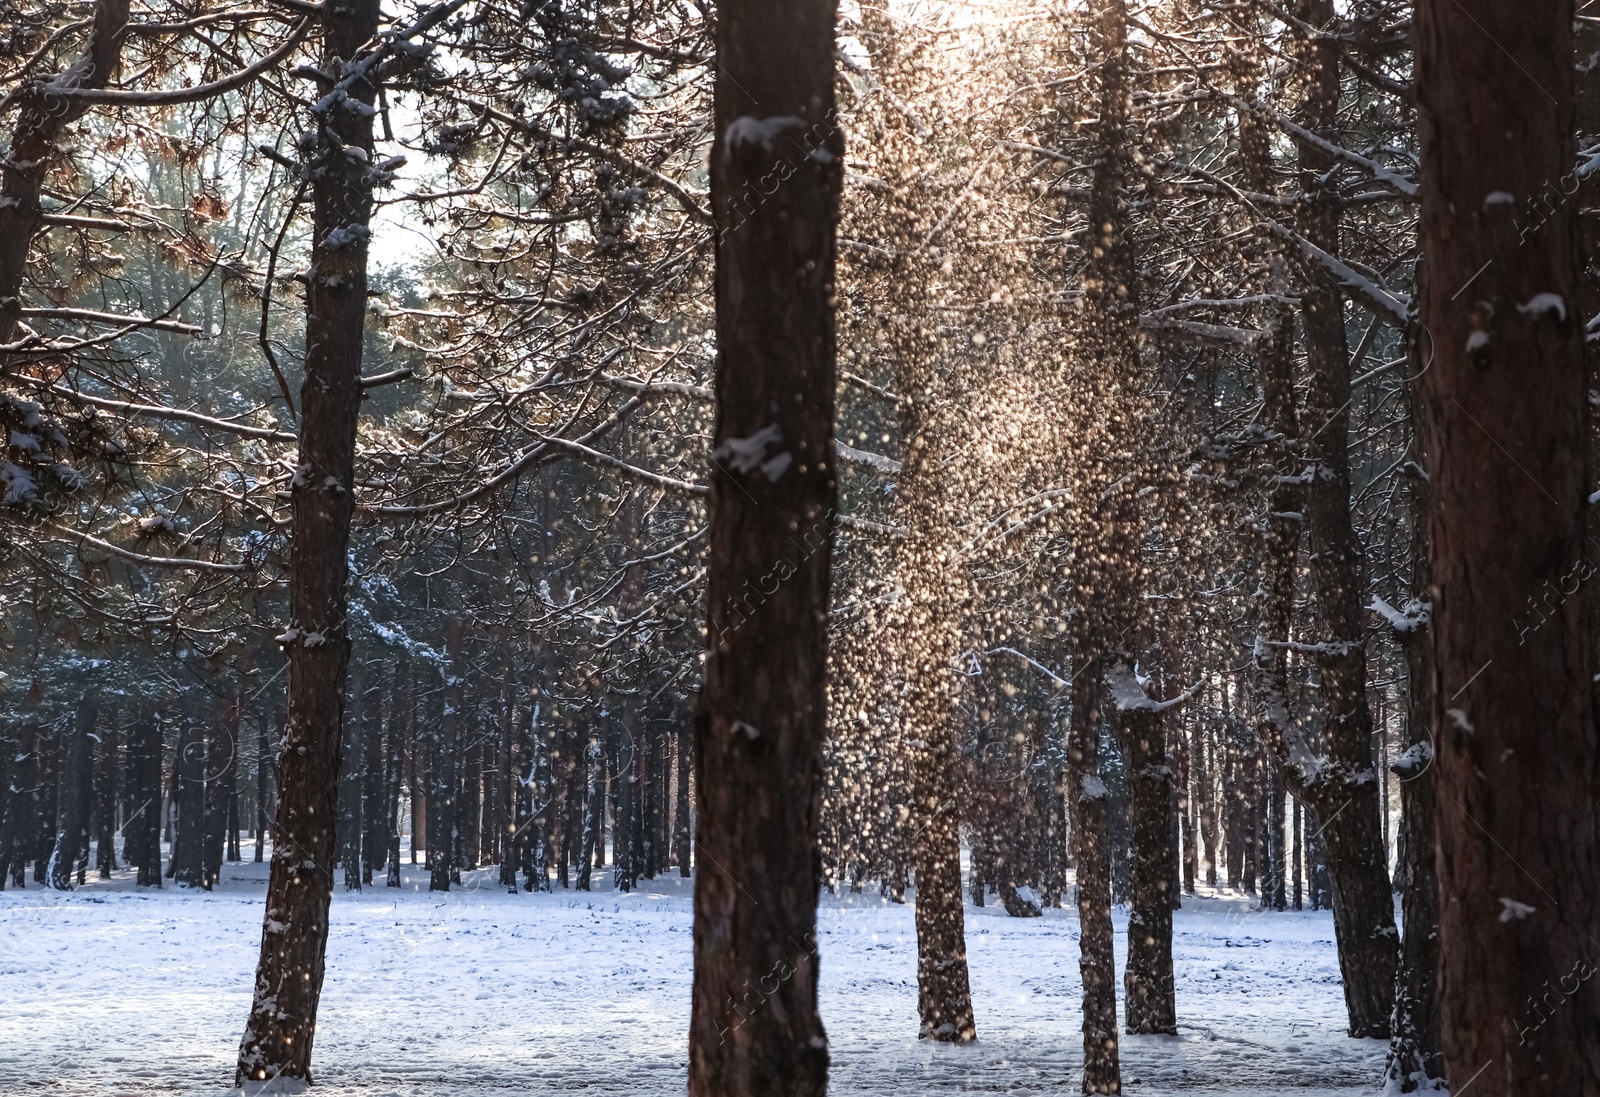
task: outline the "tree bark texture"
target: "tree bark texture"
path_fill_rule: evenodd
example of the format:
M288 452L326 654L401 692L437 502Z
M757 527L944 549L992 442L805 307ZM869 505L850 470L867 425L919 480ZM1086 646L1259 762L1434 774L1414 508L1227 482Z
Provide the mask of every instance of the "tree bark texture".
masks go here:
M708 574L708 647L695 730L701 871L695 875L694 966L689 1075L691 1097L821 1097L830 1057L817 1005L816 907L820 865L816 842L826 710L827 617L836 484L833 467L835 239L844 151L834 117L834 2L807 0L781 5L732 0L718 9L712 193L717 236L717 364Z
M1422 378L1422 438L1429 472L1437 847L1441 1020L1449 1081L1492 1097L1540 1091L1582 1097L1600 1095L1600 984L1595 933L1600 875L1596 828L1597 757L1589 603L1594 567L1583 561L1589 475L1585 316L1578 311L1579 265L1574 136L1574 6L1564 0L1423 0L1417 5L1415 82L1422 152L1420 321L1430 354Z

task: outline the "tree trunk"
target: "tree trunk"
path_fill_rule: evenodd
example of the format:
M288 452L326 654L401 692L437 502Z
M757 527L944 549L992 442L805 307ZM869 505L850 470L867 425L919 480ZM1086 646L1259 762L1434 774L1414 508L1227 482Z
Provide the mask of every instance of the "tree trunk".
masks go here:
M1303 909L1302 877L1303 873L1303 835L1302 804L1299 796L1294 796L1293 801L1292 823L1293 835L1292 873L1293 877L1292 890L1292 905L1294 910L1299 911Z
M578 862L577 890L591 891L596 848L603 840L605 752L599 738L591 738L580 762L581 770L575 770L575 781L578 774L582 775L584 792L582 804L583 816ZM629 873L631 858L623 845L627 831L626 808L619 807L615 829L618 846L613 853L615 883L618 890L625 891L631 887Z
M1396 939L1377 777L1374 766L1362 614L1365 588L1360 555L1351 520L1348 429L1351 398L1350 359L1345 332L1343 290L1318 272L1302 288L1303 320L1308 375L1306 414L1319 428L1306 438L1306 524L1320 629L1315 656L1321 683L1324 757L1307 792L1317 803L1325 828L1338 944L1351 1036L1386 1038L1393 1005ZM1301 232L1330 254L1339 254L1340 206L1327 181L1335 164L1332 155L1307 141L1299 147L1301 189L1309 198L1301 206ZM1310 132L1337 141L1341 44L1321 38L1306 45L1308 76L1301 121ZM1298 0L1298 16L1317 28L1334 24L1333 0Z
M291 485L290 621L282 639L289 665L287 728L278 766L278 806L263 932L251 1013L242 1039L236 1081L290 1079L308 1082L328 932L345 682L350 654L347 624L347 558L353 504L355 443L361 398L360 374L367 303L367 245L372 204L372 116L377 90L369 67L349 68L380 26L378 0L351 0L322 13L322 73L348 73L318 101L310 128L317 141L307 152L313 182L312 246L307 284L305 350L297 466Z
M389 848L387 830L392 824L393 812L388 809L387 785L388 763L384 747L383 701L387 694L384 685L386 666L380 663L371 673L375 684L361 710L361 800L359 814L362 822L361 847L361 882L366 885L372 884L375 870L385 862ZM391 711L390 722L392 728L393 718Z
M40 200L44 182L55 159L65 153L58 143L65 130L86 112L87 104L59 94L61 88L103 89L118 68L130 7L128 0L97 0L84 52L62 72L46 79L36 78L19 81L13 105L19 109L7 156L0 163L0 345L13 342L24 302L22 291L31 241L43 225Z
M781 5L729 0L718 7L712 194L717 230L717 361L708 576L709 642L695 728L700 847L710 868L696 876L689 1092L694 1097L817 1095L825 1092L829 1052L817 1004L815 917L820 866L816 841L826 709L827 619L836 484L833 471L835 237L844 152L834 116L834 2L807 0ZM737 606L754 589L763 600L747 617Z
M160 887L162 880L160 846L161 834L163 730L160 715L150 706L141 707L132 731L129 744L129 780L131 787L130 809L125 826L124 858L137 867L136 885Z
M1403 898L1403 928L1385 1078L1386 1085L1403 1093L1432 1088L1445 1078L1438 1003L1438 901L1434 835L1436 814L1433 736L1428 722L1433 712L1429 659L1430 637L1426 622L1421 620L1398 636L1406 661L1405 749L1391 766L1399 780L1403 822L1406 887ZM1415 589L1426 593L1426 539L1419 536ZM1416 516L1420 529L1426 526L1425 501ZM1425 488L1416 492L1426 501Z
M93 744L99 704L93 696L86 695L80 702L62 757L53 849L50 855L47 872L49 886L58 890L69 890L73 887L72 876L79 859L86 854L92 794L92 776Z
M405 734L409 729L409 705L403 707L399 700L402 696L409 700L409 693L401 693L400 683L396 680L396 703L390 704L388 729L386 737L387 767L385 786L383 832L386 838L387 860L386 887L402 887L400 855L401 832L400 810L403 776Z
M237 747L243 698L237 694L223 710L224 726L211 728L207 746L205 772L205 857L203 886L210 891L220 880L221 869L227 850L229 811L236 785Z
M258 725L257 740L256 788L256 835L253 861L260 864L264 858L264 848L267 829L270 756L268 741L267 723L263 721Z
M1070 826L1077 877L1077 902L1080 925L1080 976L1083 993L1082 1027L1084 1054L1083 1094L1121 1094L1120 1065L1115 992L1114 932L1111 915L1110 862L1106 820L1107 792L1099 773L1101 684L1094 660L1074 661L1068 749L1069 761L1068 787L1072 814Z
M682 725L677 733L677 776L675 792L677 803L674 815L674 834L675 858L681 877L687 878L691 877L692 845L692 832L690 787L693 750L692 725Z
M0 790L4 795L0 803L0 891L10 879L19 887L24 885L23 866L26 860L22 839L26 829L25 820L30 817L35 728L26 724L18 724L7 728L0 745L6 767L6 780Z
M1574 191L1574 4L1562 0L1424 0L1417 5L1415 81L1422 155L1420 242L1426 266L1418 298L1432 353L1422 377L1422 439L1429 472L1435 758L1441 1021L1448 1075L1458 1090L1470 1077L1484 1094L1543 1092L1582 1097L1600 1095L1600 981L1593 980L1600 867L1596 828L1597 764L1589 578L1596 569L1583 558L1589 480L1585 318L1579 311L1578 204L1565 198Z
M119 755L117 728L114 719L105 722L96 751L95 773L96 867L100 879L109 879L116 867L115 850L115 838L117 819Z
M170 801L173 819L167 876L185 887L203 886L205 882L205 772L206 761L205 728L187 712L177 714L178 731L174 744Z
M1165 760L1163 719L1159 710L1152 704L1147 708L1119 713L1119 734L1127 736L1131 847L1128 952L1124 976L1126 1031L1131 1034L1177 1034L1172 948L1172 854L1170 844L1170 776Z

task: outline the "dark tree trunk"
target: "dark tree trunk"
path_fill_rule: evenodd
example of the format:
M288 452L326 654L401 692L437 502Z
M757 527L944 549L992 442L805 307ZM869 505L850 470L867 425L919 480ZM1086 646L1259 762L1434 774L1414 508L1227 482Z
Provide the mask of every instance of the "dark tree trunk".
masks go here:
M18 108L17 123L11 137L7 156L0 163L0 344L13 343L24 302L22 290L30 246L43 224L40 199L44 183L54 161L65 153L59 141L65 130L85 114L88 104L60 94L63 88L97 89L105 87L118 69L130 7L128 0L97 0L84 52L57 75L20 81L11 105Z
M1431 1088L1445 1077L1437 986L1439 967L1438 900L1434 832L1436 822L1434 736L1429 724L1433 711L1429 627L1420 616L1413 616L1414 625L1398 634L1406 665L1405 748L1391 767L1400 781L1405 887L1403 898L1403 927L1385 1082L1402 1093ZM1426 487L1413 488L1418 500L1414 590L1427 592Z
M1080 925L1080 977L1083 990L1082 1028L1084 1055L1083 1094L1120 1094L1121 1088L1115 988L1114 931L1111 915L1110 862L1106 814L1108 799L1105 785L1099 774L1101 685L1094 660L1074 661L1068 751L1068 792L1072 814L1070 828L1077 874L1077 902Z
M1274 773L1268 773L1266 778L1268 802L1267 809L1268 830L1270 850L1268 885L1263 896L1264 904L1277 911L1284 911L1287 907L1287 866L1285 832L1285 807L1283 781Z
M559 737L560 749L556 764L558 792L551 809L559 823L560 829L559 839L552 847L556 849L557 881L564 890L571 887L570 868L576 864L577 848L581 841L582 819L587 803L579 789L582 764L577 730L570 726L562 726Z
M387 769L385 784L383 832L386 838L387 862L386 887L402 887L400 849L402 830L399 817L404 769L404 753L405 733L409 731L408 714L400 703L390 705L388 728L386 737ZM400 695L401 685L396 680L396 695Z
M577 863L577 890L590 891L597 844L603 843L603 819L605 804L602 776L605 768L605 753L600 738L590 739L575 773L583 779L583 817ZM615 886L624 892L631 886L628 871L631 861L622 839L627 832L625 810L619 809L615 829L617 847L613 853Z
M96 749L95 774L95 793L96 867L100 879L109 879L116 868L115 841L117 822L119 755L118 735L115 719L104 721Z
M469 871L478 867L481 843L482 796L484 769L483 736L470 720L463 729L461 799L458 812L458 841L461 871Z
M310 1080L317 1010L322 987L335 849L337 796L345 683L350 653L347 619L347 556L354 497L354 453L361 398L360 375L367 304L367 245L372 204L374 66L348 69L378 31L378 0L349 0L322 13L322 73L349 73L323 95L311 121L316 144L307 150L313 183L312 245L307 283L305 348L297 468L291 483L290 621L282 642L288 659L288 720L278 768L278 801L264 926L251 1011L242 1040L236 1082L260 1079ZM360 149L360 160L344 151Z
M1341 287L1317 273L1302 288L1303 320L1308 375L1306 416L1320 426L1304 440L1309 463L1305 513L1320 628L1315 658L1320 674L1324 759L1304 791L1318 806L1325 827L1337 938L1351 1036L1386 1038L1393 1005L1396 938L1379 792L1374 766L1362 615L1365 589L1360 551L1352 526L1348 437L1351 380ZM1340 208L1336 194L1326 183L1334 166L1333 156L1307 141L1299 149L1301 186L1310 199L1301 205L1301 229L1308 239L1332 254L1339 254ZM1307 90L1301 120L1308 130L1337 142L1341 44L1322 38L1306 46ZM1297 0L1297 14L1314 27L1334 25L1334 0Z
M206 752L205 775L205 856L203 886L209 891L219 880L226 849L230 809L237 780L237 742L241 723L242 697L236 696L224 710L224 726L211 729Z
M205 881L205 773L206 759L205 728L186 711L177 716L178 730L174 745L171 781L172 831L167 876L185 887L203 886Z
M551 754L557 728L535 725L530 741L533 755L528 764L532 782L519 793L519 810L531 820L526 847L525 886L531 890L550 891L549 865L554 847L552 841L552 823L556 817L555 792Z
M834 114L834 2L805 0L783 5L730 0L718 8L712 195L717 229L717 362L707 602L709 644L695 728L700 848L710 868L696 876L689 1092L694 1097L823 1095L829 1058L817 1002L815 917L820 865L816 834L826 713L827 616L836 484L833 471L835 237L844 153ZM735 607L752 590L770 590L748 616Z
M1303 835L1302 802L1296 795L1293 800L1292 826L1293 830L1292 895L1292 905L1294 910L1299 911L1303 909L1302 879L1303 875Z
M1308 830L1307 845L1308 865L1307 876L1312 910L1329 909L1332 901L1326 854L1322 839L1322 830L1315 811L1308 808L1305 819L1305 824Z
M54 845L50 855L47 873L49 886L58 890L70 890L73 885L72 876L80 858L86 855L92 795L93 743L98 713L98 702L93 696L86 696L80 701L71 731L66 734L61 759Z
M384 667L381 663L372 673L377 688L369 690L369 695L361 710L362 748L360 817L362 821L361 852L361 878L364 885L372 885L375 870L385 863L390 845L387 832L392 823L393 812L387 809L387 782L389 766L384 746Z
M1131 841L1129 939L1124 981L1126 1030L1131 1034L1177 1034L1172 948L1172 861L1170 816L1171 780L1165 759L1163 718L1157 706L1150 704L1143 708L1119 711L1119 734L1125 737L1127 748ZM1129 674L1127 683L1133 691L1141 689Z
M137 886L161 886L160 831L161 827L163 734L161 719L152 707L146 706L141 708L131 731L128 747L128 779L130 787L129 809L124 826L124 859L137 868Z
M1432 345L1422 378L1422 442L1429 473L1435 758L1441 1021L1448 1074L1457 1091L1470 1078L1487 1095L1540 1092L1586 1097L1600 1095L1600 980L1593 979L1600 878L1596 823L1597 763L1589 577L1596 569L1583 558L1589 480L1586 352L1580 287L1574 141L1574 6L1567 0L1423 0L1417 6L1415 79L1422 156L1420 321Z
M636 829L638 812L637 755L632 731L625 721L618 721L612 742L610 774L616 788L612 846L614 887L623 891L631 890L638 876ZM589 772L594 773L596 761L591 744ZM584 841L589 841L587 820Z
M23 832L22 820L26 817L24 806L28 801L32 776L33 727L15 723L6 727L0 735L0 766L4 766L4 781L0 785L0 890L4 890L8 880L14 879L17 886L23 886L21 867L24 862L20 839Z
M530 728L520 730L514 721L502 731L504 739L500 763L506 775L504 833L501 840L499 884L514 893L517 887L516 875L520 868L525 871L527 891L535 889L531 864L531 848L537 837L533 832L531 788L535 780L537 742L541 734L539 727L539 705L535 702Z
M47 866L58 835L59 776L61 759L57 735L40 728L36 737L34 796L29 822L31 833L28 840L30 849L29 857L33 862L33 882L43 885L48 884Z
M358 663L350 671L350 702L345 711L340 752L340 770L338 782L338 846L344 889L360 890L363 882L362 865L362 771L364 767L364 739L362 725L366 717L367 687L364 665Z
M258 726L257 740L256 787L256 831L254 861L260 864L263 860L269 814L268 796L270 764L270 754L266 721L262 721Z
M1215 888L1218 884L1217 861L1218 812L1211 761L1214 757L1214 731L1209 720L1197 721L1194 757L1196 793L1199 801L1198 815L1202 850L1203 877L1209 887Z
M454 813L457 788L455 765L456 754L453 739L454 727L432 731L430 738L429 783L429 812L427 832L427 866L430 874L429 891L448 891L454 878Z

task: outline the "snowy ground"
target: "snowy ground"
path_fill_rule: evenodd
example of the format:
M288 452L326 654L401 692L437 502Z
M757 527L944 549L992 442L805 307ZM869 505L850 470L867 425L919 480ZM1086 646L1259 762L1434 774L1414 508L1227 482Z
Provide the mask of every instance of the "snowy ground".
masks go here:
M650 1097L684 1092L691 949L689 885L674 875L620 895L604 880L593 894L507 895L483 869L449 895L429 894L423 870L407 865L405 888L337 893L315 1057L318 1091L326 1095L464 1097L480 1094L627 1093ZM264 865L227 865L219 891L137 890L125 874L60 895L35 887L0 892L0 1094L221 1094L230 1082L260 935ZM967 930L979 1041L965 1048L916 1041L915 948L911 909L866 896L824 897L820 916L821 1004L833 1055L831 1093L915 1097L929 1093L1073 1094L1080 1071L1076 916L1060 910L1034 920L1009 919L997 906L967 909ZM1175 954L1180 1037L1122 1037L1126 1092L1145 1095L1290 1093L1310 1097L1376 1092L1385 1045L1346 1037L1331 918L1325 913L1261 914L1226 894L1187 899L1176 917Z

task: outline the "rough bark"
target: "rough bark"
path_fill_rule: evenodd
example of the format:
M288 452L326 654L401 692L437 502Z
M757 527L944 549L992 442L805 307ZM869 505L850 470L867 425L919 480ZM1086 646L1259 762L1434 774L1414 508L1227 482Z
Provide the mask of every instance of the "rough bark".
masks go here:
M1129 892L1131 933L1125 976L1127 1029L1131 1034L1176 1032L1171 959L1171 858L1169 818L1171 790L1160 710L1145 698L1130 669L1142 661L1136 650L1145 631L1139 595L1144 583L1140 551L1142 532L1137 455L1144 418L1137 396L1141 387L1141 353L1138 332L1139 278L1125 195L1137 185L1130 114L1131 97L1127 7L1124 0L1104 0L1092 14L1091 39L1101 60L1096 91L1099 117L1088 213L1095 245L1084 279L1084 339L1087 351L1099 360L1104 390L1093 394L1106 403L1080 517L1078 590L1093 667L1114 677L1109 713L1127 765L1130 831Z
M322 987L332 878L344 692L350 649L347 621L347 556L353 504L355 443L361 398L360 376L367 301L367 244L372 206L372 108L378 89L369 69L349 72L313 109L312 250L306 290L305 379L300 392L299 454L291 488L290 620L283 641L288 661L288 717L279 763L274 846L252 1008L241 1043L236 1081L288 1079L310 1081L317 1008ZM378 0L351 0L322 12L322 72L343 74L378 31ZM360 149L359 160L343 150Z
M1448 1074L1457 1091L1470 1079L1485 1094L1545 1092L1584 1097L1600 1094L1600 981L1594 980L1600 863L1596 829L1597 757L1589 603L1594 567L1583 560L1589 474L1585 318L1579 310L1578 205L1565 197L1574 189L1574 5L1568 0L1423 0L1417 6L1415 83L1421 143L1421 323L1432 353L1421 379L1423 440L1429 472L1437 845L1441 1021Z
M694 969L689 1076L691 1097L818 1095L826 1088L828 1045L817 1009L816 905L820 866L816 841L826 709L827 615L836 484L833 471L835 234L842 177L843 144L834 120L834 2L808 0L782 5L732 0L718 8L712 195L717 235L717 369L708 561L708 646L695 729L700 848L707 866L695 876ZM760 605L749 605L750 590L763 591Z

